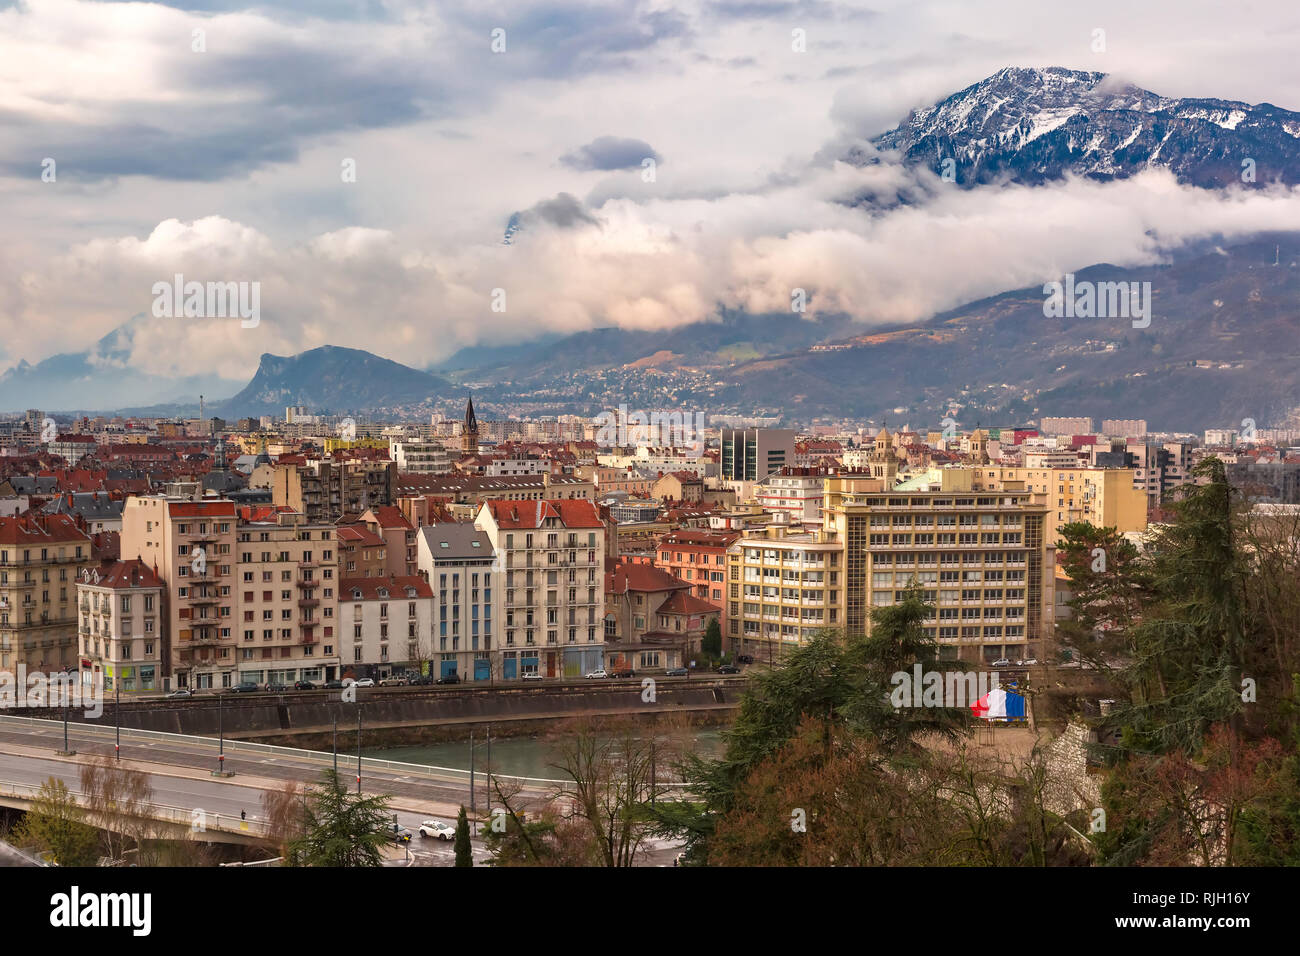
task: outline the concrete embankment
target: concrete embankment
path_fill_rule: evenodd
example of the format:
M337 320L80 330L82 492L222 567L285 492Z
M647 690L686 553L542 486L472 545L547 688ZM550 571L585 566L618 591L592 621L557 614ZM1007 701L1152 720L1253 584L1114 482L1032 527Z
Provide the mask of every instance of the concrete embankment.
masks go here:
M230 738L306 746L324 741L337 720L341 733L355 728L359 705L367 739L380 746L463 737L474 727L491 724L494 736L545 733L566 722L595 717L628 717L653 721L673 719L700 725L729 722L746 683L742 680L657 680L650 695L639 681L587 681L534 687L520 686L425 688L358 688L355 702L345 701L338 690L275 694L224 694L185 699L139 700L121 704L120 722L123 727L186 735L215 736L220 731ZM69 720L107 725L115 723L114 704L109 698L100 717L88 720L82 711L69 711ZM12 711L15 715L58 719L58 714L43 708Z

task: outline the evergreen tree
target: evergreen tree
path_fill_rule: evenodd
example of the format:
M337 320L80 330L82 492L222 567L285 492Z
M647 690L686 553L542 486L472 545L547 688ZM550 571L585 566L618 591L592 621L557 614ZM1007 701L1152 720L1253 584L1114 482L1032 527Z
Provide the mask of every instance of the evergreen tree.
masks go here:
M328 770L323 773L321 786L312 792L304 812L304 835L292 841L289 846L289 860L292 865L328 867L376 867L382 865L381 848L390 840L391 816L388 810L388 798L384 796L366 797L351 793L343 787L335 774Z
M462 804L459 811L456 828L454 845L455 849L455 867L472 867L473 863L469 825L465 808Z

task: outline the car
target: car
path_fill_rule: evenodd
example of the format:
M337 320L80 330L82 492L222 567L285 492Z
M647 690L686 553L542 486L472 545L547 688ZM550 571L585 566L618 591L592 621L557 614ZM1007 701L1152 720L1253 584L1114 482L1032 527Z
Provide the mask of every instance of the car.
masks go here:
M317 689L316 685L310 681L300 680L294 682L293 689L301 691L309 691Z
M685 866L686 855L686 851L680 851L674 858L673 867Z
M186 698L193 697L194 693L191 689L185 688L180 688L166 695L169 698Z
M617 669L613 671L608 671L606 675L610 678L635 678L635 671L630 668L625 668L623 669Z
M413 836L412 831L408 828L395 824L391 824L387 832L390 839L396 843L409 843Z
M324 689L342 689L347 685L341 680L336 679L328 681L323 685Z
M359 680L352 680L351 684L357 687L375 687L375 681L370 678L364 678ZM349 682L345 682L346 685Z
M1035 666L1039 663L1036 658L1031 657L1024 660L1022 663L1027 666Z
M718 674L738 674L741 672L738 666L730 664L723 664L718 667Z
M405 686L408 682L404 676L396 675L390 675L379 680L379 686Z
M436 683L440 685L445 685L458 684L461 682L458 674L453 672L438 678Z
M990 666L995 668L1002 667L1008 667L1012 666L1010 660L1004 658L993 661Z
M246 681L235 684L230 690L234 693L252 693L260 691L259 685L254 682Z
M665 676L670 677L684 677L688 676L688 670L682 666L677 668L670 668L665 671Z
M425 820L418 828L421 837L435 838L445 841L449 841L455 838L455 828L443 822L434 820Z
M607 679L610 675L603 669L598 669L588 673L585 676L586 679Z
M543 680L544 676L538 672L534 671L532 672L526 672L521 675L523 680Z
M736 659L738 663L745 664L754 664L754 658L750 655L738 655Z
M276 693L282 693L286 692L290 689L285 685L268 683L265 688L267 692Z

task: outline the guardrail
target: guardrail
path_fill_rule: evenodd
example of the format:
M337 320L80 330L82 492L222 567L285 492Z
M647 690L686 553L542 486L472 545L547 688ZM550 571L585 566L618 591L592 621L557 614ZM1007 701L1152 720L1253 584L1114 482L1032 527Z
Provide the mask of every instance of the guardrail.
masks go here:
M223 740L225 755L233 754L275 756L332 768L334 763L334 753L227 739ZM400 775L422 777L434 782L438 775L454 775L463 779L468 788L470 772L466 770L363 757L362 770L381 770ZM131 728L121 728L122 740L139 739L167 742L210 745L215 755L219 745L218 738L179 734ZM38 718L0 715L0 727L34 726L62 732L62 721ZM115 740L115 727L84 722L69 723L70 731L99 739ZM561 785L566 781L552 778L539 778L493 773L498 779L520 783L550 786ZM355 759L340 751L340 768L348 766L355 767Z
M151 818L184 826L194 832L204 832L212 830L266 837L270 832L270 825L266 822L241 819L232 814L224 814L206 811L201 808L184 808L161 804L151 803L149 807ZM41 786L26 784L0 783L0 795L29 800L39 795ZM84 804L86 793L69 789L69 793L83 809L88 809Z

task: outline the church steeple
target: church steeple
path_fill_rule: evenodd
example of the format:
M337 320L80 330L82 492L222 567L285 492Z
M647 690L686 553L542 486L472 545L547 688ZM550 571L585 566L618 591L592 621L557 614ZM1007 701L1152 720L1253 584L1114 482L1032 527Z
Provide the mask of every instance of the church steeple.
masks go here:
M467 455L473 455L478 453L478 441L479 431L471 397L467 400L467 404L462 432L462 454Z

